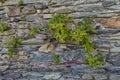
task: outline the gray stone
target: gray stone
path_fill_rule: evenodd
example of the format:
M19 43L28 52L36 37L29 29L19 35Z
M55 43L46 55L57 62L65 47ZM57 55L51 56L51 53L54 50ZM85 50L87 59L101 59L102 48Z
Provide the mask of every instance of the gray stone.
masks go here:
M23 0L23 4L28 4L35 3L39 3L48 2L48 0ZM2 5L17 5L19 1L20 0L10 0L6 2Z
M103 74L93 74L94 79L97 80L107 80L107 75Z
M105 70L103 69L94 69L82 66L78 65L76 66L71 66L72 71L74 72L87 73L105 73Z
M63 7L55 8L54 11L56 13L68 13L72 12L72 8L67 8L69 7L61 6Z
M23 45L27 44L31 44L35 45L44 44L46 42L43 40L38 39L32 38L34 39L29 39L21 42L23 43L21 44L25 44Z
M1 16L0 14L0 19L4 19L6 17L3 13Z
M33 51L38 49L38 46L23 46L23 49L27 51Z
M111 72L114 73L120 73L120 66L109 66L111 67L107 67L106 69Z
M7 65L3 65L5 66L0 66L0 71L4 71L8 69L10 67Z
M45 73L45 76L43 78L48 80L49 79L53 80L56 79L57 79L61 77L61 73L57 72L51 73L53 72L49 73Z
M26 21L35 22L40 23L41 19L42 20L40 17L40 15L36 14L32 14L34 15L29 15L26 17Z
M116 5L116 1L114 0L102 0L102 3L104 7L108 7L114 5Z
M115 53L119 53L120 51L120 47L113 47L115 48L111 48L110 51L110 52Z
M94 15L97 16L99 18L110 18L114 16L118 16L118 14L112 13L108 13L104 12L106 13L101 13Z
M22 37L27 38L29 37L29 33L30 33L29 29L18 29L17 32L17 36L19 37L21 37L24 38Z
M9 78L14 79L18 79L22 77L22 74L18 73L14 73L13 72L9 73L3 76L5 79L11 79Z
M104 35L109 34L115 34L120 32L120 30L112 29L114 30L99 30L98 29L97 34L106 34Z
M89 79L87 80L91 79L89 80L93 79L91 75L89 74L83 74L82 79Z
M38 34L34 36L38 39L42 39L41 40L47 39L47 35L43 34Z
M80 77L80 75L76 74L65 74L62 76L66 79L70 78L75 79L79 79Z
M5 10L0 10L0 15L3 14L5 14Z
M95 3L100 1L98 0L78 0L80 1L76 1L74 4L75 6L78 5L86 3Z
M8 49L6 48L2 48L4 49L0 50L0 54L8 53Z
M20 61L27 61L28 60L28 56L19 56L17 59Z
M79 18L86 17L90 17L98 15L98 13L96 12L84 12L86 13L82 12L84 13L74 13L72 14L74 18Z
M47 5L43 3L39 4L35 4L35 8L38 9L46 9L47 7Z
M22 13L28 15L28 14L32 14L36 12L34 6L30 5L27 6L26 6L22 9Z
M32 62L47 62L50 61L48 62L53 61L54 57L53 55L50 55L42 53L38 53L34 54L34 55L31 59Z
M114 5L107 8L110 8L108 9L120 10L120 5Z
M89 4L79 5L74 8L76 11L89 11L87 12L96 11L102 11L103 9L103 7L101 3L98 3L94 4Z
M120 54L118 53L119 54L112 53L110 57L109 55L109 58L106 60L116 66L120 66Z
M20 8L18 7L13 6L9 6L5 8L5 12L6 11L8 16L13 17L21 15L20 14Z
M109 44L110 46L110 41L108 40L102 39L98 39L94 41L95 44L100 45Z
M44 14L43 17L44 19L48 19L52 18L52 14Z
M35 78L34 79L39 78L43 76L44 75L38 72L26 72L28 73L23 73L23 77L29 78L33 78L31 79Z
M103 80L100 78L95 76L94 79L95 80Z
M120 75L117 75L111 74L109 78L109 80L120 80Z

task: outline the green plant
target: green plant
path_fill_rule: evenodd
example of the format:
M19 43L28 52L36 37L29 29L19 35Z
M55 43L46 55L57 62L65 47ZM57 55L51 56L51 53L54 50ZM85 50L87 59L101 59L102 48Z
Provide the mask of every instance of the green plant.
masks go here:
M54 32L54 37L59 41L63 43L67 41L70 37L69 36L69 29L64 26L68 25L66 24L69 23L73 20L73 18L68 16L64 14L63 15L61 14L57 14L53 15L53 17L50 21L48 25L49 25L49 30L53 30Z
M98 55L94 56L94 54L93 54L95 50L94 51L94 46L91 41L91 33L94 34L92 33L96 33L96 31L92 26L92 25L94 21L92 19L88 18L83 18L82 21L79 21L78 24L76 24L73 22L73 18L68 16L64 14L55 14L48 24L49 28L49 32L48 35L50 32L53 33L53 40L55 40L55 39L61 43L71 43L79 45L81 45L85 48L88 53L90 53L88 57L85 58L86 64L87 62L90 66L91 67L97 67L101 65L104 61L105 59L104 55L101 54L103 53L98 53ZM75 28L76 29L73 29L69 28L67 24L71 23L71 22L76 25ZM59 62L60 59L58 55L55 55L54 60L55 62ZM51 37L50 39L52 39Z
M8 51L8 55L12 58L14 53L17 51L17 47L19 47L21 43L21 41L25 40L23 38L19 38L13 37L13 38L6 43L5 43L8 47L9 48Z
M36 28L32 28L30 31L30 36L33 36L39 33L40 31L40 30Z
M85 62L89 64L89 66L93 68L100 67L101 66L104 61L105 63L106 56L102 54L104 53L100 52L98 54L94 56L92 55L85 57Z
M8 25L10 25L6 22L0 22L0 31L1 33L7 30L8 30Z
M58 55L54 55L54 61L55 63L59 63L61 60L60 56Z
M48 25L49 25L49 30L54 31L54 38L60 42L63 43L72 42L70 43L78 44L82 45L89 53L93 53L94 51L94 47L91 42L91 37L89 32L96 32L94 28L92 27L91 26L93 21L87 18L84 18L82 22L81 20L76 26L76 28L77 29L73 30L72 29L67 27L67 24L73 22L73 18L68 16L64 14L57 14L53 15L53 17L50 21Z
M24 4L23 0L19 0L18 2L18 6L22 6Z

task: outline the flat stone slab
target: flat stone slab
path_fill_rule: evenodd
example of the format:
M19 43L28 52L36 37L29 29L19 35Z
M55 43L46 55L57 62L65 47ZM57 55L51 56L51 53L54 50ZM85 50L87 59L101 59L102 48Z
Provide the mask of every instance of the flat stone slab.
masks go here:
M109 50L111 51L109 52L118 53L120 52L120 47L115 47Z

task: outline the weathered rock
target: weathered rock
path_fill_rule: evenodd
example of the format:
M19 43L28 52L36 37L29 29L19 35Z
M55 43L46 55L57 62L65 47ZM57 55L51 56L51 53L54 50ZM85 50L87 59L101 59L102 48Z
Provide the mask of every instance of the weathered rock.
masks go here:
M93 74L94 79L97 80L103 80L107 79L107 75L103 74Z
M120 66L109 66L111 67L107 67L106 69L111 72L116 73L116 72L120 73Z
M56 8L55 7L54 12L57 13L68 13L72 12L72 9L71 9L67 7L63 6L64 7Z
M109 80L119 80L120 79L120 75L117 75L111 74L109 78Z
M3 54L8 52L8 49L6 48L4 48L0 50L0 54Z
M30 78L34 79L43 77L43 74L38 72L26 72L28 73L25 73L24 72L23 77Z
M43 17L45 19L47 19L52 18L52 14L44 14Z
M61 77L61 73L57 72L55 73L46 73L44 77L42 78L47 79L57 79Z
M35 4L35 8L38 9L46 9L48 6L44 3L40 3L42 4Z
M81 77L79 75L75 74L65 74L62 76L66 79L70 78L75 79L79 79Z
M74 73L75 72L88 73L94 73L92 72L97 73L105 73L105 70L103 69L93 69L82 66L78 65L76 66L71 66L71 67Z
M96 40L93 42L95 45L97 47L101 49L109 50L111 47L110 41L103 39L100 39Z
M120 18L119 17L117 18L107 18L101 19L100 23L106 27L109 28L120 28Z
M14 79L18 79L22 77L23 76L19 73L16 73L13 72L9 73L3 76L3 79L11 79L9 80Z
M116 4L116 1L114 0L102 0L102 2L103 6L108 7Z
M29 37L29 33L30 33L29 29L20 29L18 30L17 31L17 36L20 37L28 38Z
M47 35L43 34L38 34L34 36L38 39L42 39L41 40L47 39Z
M120 57L119 52L118 54L112 53L114 54L111 54L107 60L109 62L113 64L113 65L120 66L120 59L119 61Z
M120 32L120 30L112 29L114 30L99 30L98 29L97 34L105 34L106 35L111 34L115 34Z
M120 5L112 5L114 6L110 6L109 9L111 9L120 10Z
M2 33L0 33L0 35L4 36L11 35L15 34L15 30L13 29L11 29Z
M18 60L23 61L28 60L28 56L20 56L19 55Z
M22 13L28 15L28 14L32 14L36 12L33 6L31 5L27 5L29 6L26 6L22 9Z
M35 54L31 57L31 61L34 62L49 62L53 61L54 57L53 55L50 55L42 53L33 53Z
M36 14L32 14L26 17L26 21L28 21L33 22L31 21L35 22L40 23L40 22L42 19L41 20L40 15Z
M91 75L89 74L83 74L82 79L93 79Z
M27 51L33 51L38 49L40 47L36 46L24 46L23 49Z
M54 53L55 49L55 46L51 44L47 43L47 44L41 46L39 49L40 52L50 53Z
M22 44L34 44L35 45L44 44L46 42L44 40L36 39L32 38L34 39L30 39L23 41L22 40Z
M115 53L119 53L120 51L120 47L113 47L115 48L111 48L110 51L110 52Z
M8 69L10 67L7 65L3 65L5 66L0 66L0 71L4 71Z
M6 7L6 11L8 16L13 17L21 15L20 14L20 8L19 7L9 6L10 7Z

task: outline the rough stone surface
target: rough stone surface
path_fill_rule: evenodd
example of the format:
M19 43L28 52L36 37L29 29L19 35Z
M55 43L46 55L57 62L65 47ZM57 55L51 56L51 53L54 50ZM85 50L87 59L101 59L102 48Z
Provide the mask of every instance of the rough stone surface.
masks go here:
M61 73L46 73L46 75L42 78L47 79L57 79L61 77Z
M8 6L10 7L6 7L6 11L8 15L8 16L13 17L21 15L20 14L20 8L18 7Z
M120 0L23 0L23 4L18 6L19 0L1 0L0 3L0 22L8 22L9 24L9 28L6 32L0 33L0 80L120 80L120 16ZM93 34L91 39L93 44L95 47L95 55L100 51L107 56L106 57L105 63L98 68L91 68L85 63L84 58L85 55L88 55L87 51L81 46L70 44L64 44L58 43L55 41L50 40L49 38L51 34L47 32L48 30L48 23L54 13L67 14L74 18L74 23L70 23L66 26L74 30L77 23L85 17L89 17L93 19L94 23L92 26L98 31L94 34ZM19 38L24 38L24 39L20 45L15 50L17 49L16 53L14 53L14 57L10 58L8 54L9 50L7 45L4 44L9 41L14 36L15 36ZM29 36L32 28L39 28L40 32L33 36ZM60 56L60 62L55 64L55 60L59 58L55 56Z

